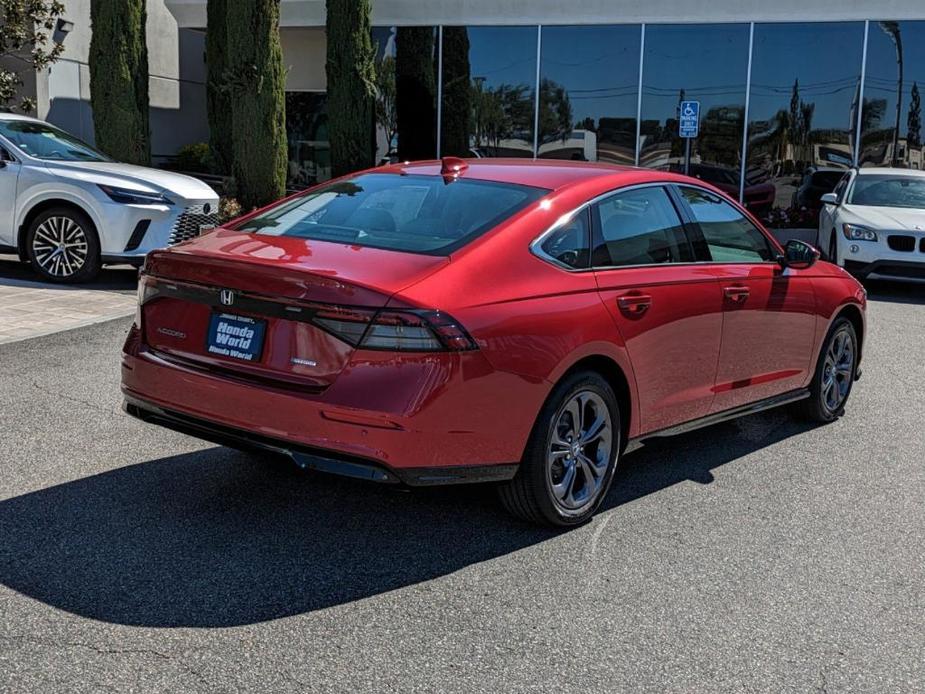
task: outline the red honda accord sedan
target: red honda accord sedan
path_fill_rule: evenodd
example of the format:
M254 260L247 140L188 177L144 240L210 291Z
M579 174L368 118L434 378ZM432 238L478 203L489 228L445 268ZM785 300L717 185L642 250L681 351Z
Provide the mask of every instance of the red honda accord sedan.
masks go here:
M122 379L127 412L141 419L232 446L281 452L307 468L406 486L495 481L506 508L526 520L565 526L585 522L601 504L628 443L679 432L787 403L818 422L840 417L858 372L865 330L866 294L844 270L819 260L815 248L796 241L782 249L747 212L709 184L667 172L568 162L445 159L378 168L315 187L178 246L149 254L140 278L138 315L123 349Z

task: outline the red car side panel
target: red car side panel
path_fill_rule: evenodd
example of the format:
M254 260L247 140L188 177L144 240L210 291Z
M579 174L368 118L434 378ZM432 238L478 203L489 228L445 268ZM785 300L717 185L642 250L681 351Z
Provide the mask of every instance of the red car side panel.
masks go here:
M748 296L737 300L724 296L724 314L723 341L715 388L716 397L711 411L720 412L802 387L808 380L814 364L813 351L816 335L817 314L812 280L800 270L783 269L776 263L758 264L719 264L711 266L723 290L748 289Z
M806 272L812 277L816 299L817 323L813 356L813 365L818 357L825 336L833 320L849 304L859 308L863 327L862 344L863 349L863 339L866 335L866 319L867 297L866 291L860 283L841 268L826 262L819 262Z
M671 265L608 270L596 272L602 298L625 342L637 383L641 434L673 426L708 414L714 397L713 389L722 332L722 302L719 286L708 267L692 264ZM645 299L649 307L637 314L631 305L621 306L627 299L632 301Z

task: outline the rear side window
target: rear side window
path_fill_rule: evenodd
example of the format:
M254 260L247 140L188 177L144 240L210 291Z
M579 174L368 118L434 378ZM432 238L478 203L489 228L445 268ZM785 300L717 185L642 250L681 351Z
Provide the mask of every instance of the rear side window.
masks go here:
M597 222L594 234L592 257L592 263L595 267L646 265L692 261L693 257L682 223L666 190L662 187L644 187L614 194L596 206Z
M589 211L586 207L564 224L551 233L542 243L541 248L543 254L561 264L574 269L588 269L590 252L589 248L590 236Z
M681 192L689 206L694 220L700 228L712 258L716 262L743 263L764 262L772 260L773 256L771 246L763 233L759 230L739 211L719 196L700 189L682 187Z
M272 208L238 226L238 230L271 235L286 236L426 254L447 254L463 246L549 192L544 189L511 184L462 179L446 182L442 176L403 175L371 173L327 185Z

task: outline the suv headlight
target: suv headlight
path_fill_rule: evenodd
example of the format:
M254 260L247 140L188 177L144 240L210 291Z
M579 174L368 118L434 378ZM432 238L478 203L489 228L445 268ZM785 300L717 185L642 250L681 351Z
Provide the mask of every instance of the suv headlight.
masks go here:
M865 227L846 223L847 224L843 224L843 234L846 239L854 241L877 241L878 238L876 232Z
M145 192L120 188L99 184L99 188L109 197L115 202L123 204L154 205L173 205L172 201L162 194Z

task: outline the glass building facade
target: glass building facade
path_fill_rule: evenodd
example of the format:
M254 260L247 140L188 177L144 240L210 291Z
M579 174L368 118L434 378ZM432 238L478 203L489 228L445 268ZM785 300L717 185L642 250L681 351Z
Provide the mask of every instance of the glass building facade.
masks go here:
M869 21L834 22L540 26L474 26L376 27L372 33L377 52L377 162L449 156L545 158L636 165L690 173L721 188L772 224L817 203L820 182L836 181L849 166L925 167L921 91L925 86L925 21ZM291 161L290 185L301 188L329 177L324 94L291 93L287 99ZM688 143L678 135L680 101L700 101L700 135Z

